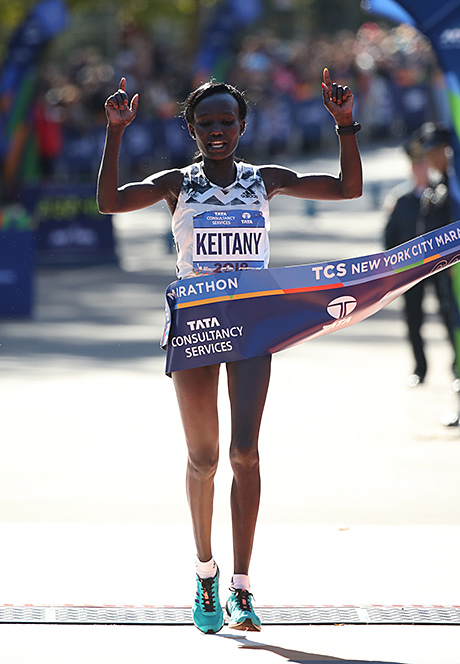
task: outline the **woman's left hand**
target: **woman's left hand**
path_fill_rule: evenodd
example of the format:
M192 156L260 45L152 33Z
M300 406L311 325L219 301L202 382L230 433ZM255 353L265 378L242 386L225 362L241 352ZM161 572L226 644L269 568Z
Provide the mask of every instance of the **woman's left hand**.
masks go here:
M350 126L353 122L353 115L352 111L353 105L353 95L349 87L341 85L331 81L329 71L326 67L323 71L322 93L324 105L334 118L338 126Z

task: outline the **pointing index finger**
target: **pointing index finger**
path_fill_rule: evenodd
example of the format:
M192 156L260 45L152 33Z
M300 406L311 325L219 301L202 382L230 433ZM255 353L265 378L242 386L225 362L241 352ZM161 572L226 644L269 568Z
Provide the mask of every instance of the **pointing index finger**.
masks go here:
M121 90L125 92L126 90L126 78L124 77L122 77L120 81L119 88Z
M323 73L323 79L325 84L329 89L331 86L331 80L329 72L330 71L326 68L324 68Z

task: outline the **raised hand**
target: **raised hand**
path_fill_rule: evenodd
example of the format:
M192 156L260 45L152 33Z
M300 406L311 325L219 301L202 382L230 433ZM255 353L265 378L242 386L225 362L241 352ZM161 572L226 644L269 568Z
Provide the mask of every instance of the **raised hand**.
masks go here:
M133 121L137 113L139 95L136 93L129 104L128 96L126 92L126 78L122 76L117 92L110 96L105 103L105 110L108 122L111 126L117 126L126 127Z
M326 67L323 71L322 93L324 105L334 118L338 126L346 126L353 123L353 117L352 113L353 105L353 94L348 86L343 86L331 81L329 70Z

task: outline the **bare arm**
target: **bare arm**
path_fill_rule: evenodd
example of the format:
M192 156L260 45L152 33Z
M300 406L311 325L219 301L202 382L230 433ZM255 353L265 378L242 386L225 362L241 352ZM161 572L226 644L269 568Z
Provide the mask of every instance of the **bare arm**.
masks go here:
M106 214L132 211L147 207L161 200L166 200L170 208L173 212L182 180L182 176L179 170L164 171L148 178L141 182L132 183L119 187L119 156L122 138L125 129L136 117L138 102L138 95L133 96L130 106L126 92L126 78L121 78L119 90L107 100L105 105L107 120L106 139L98 177L97 190L97 202L99 211Z
M360 197L362 193L362 168L360 155L355 134L339 136L340 148L340 170L337 176L322 174L301 174L290 169L277 166L265 166L260 169L270 198L278 194L282 194L301 198L323 200L342 200ZM353 124L353 96L349 88L332 83L327 69L325 69L322 87L323 102L339 127L347 127Z

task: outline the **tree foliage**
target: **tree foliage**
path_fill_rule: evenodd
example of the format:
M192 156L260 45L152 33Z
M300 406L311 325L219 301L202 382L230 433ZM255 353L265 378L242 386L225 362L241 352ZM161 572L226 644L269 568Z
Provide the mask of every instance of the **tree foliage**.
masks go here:
M219 0L67 0L67 4L71 12L88 13L109 9L123 20L138 21L154 19L158 17L185 18L203 9L215 5ZM0 0L0 29L4 35L16 28L22 21L32 7L37 4L37 0Z

